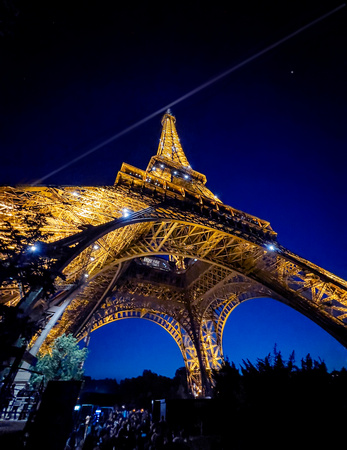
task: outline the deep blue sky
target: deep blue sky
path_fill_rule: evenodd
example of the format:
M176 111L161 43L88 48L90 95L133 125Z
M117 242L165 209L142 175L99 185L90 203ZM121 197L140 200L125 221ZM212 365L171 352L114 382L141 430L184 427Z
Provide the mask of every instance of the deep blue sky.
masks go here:
M50 2L44 7L36 1L28 3L12 1L13 11L0 29L1 70L0 135L1 154L0 183L12 185L36 180L194 88L339 5L336 1L244 2L227 8L224 2L207 3L195 0L186 4L148 3L111 6L104 2L88 5L83 2ZM347 280L346 190L347 108L346 6L340 11L212 86L173 108L182 145L192 166L207 176L209 188L227 204L270 221L282 245ZM326 360L330 369L347 365L347 352L323 331L296 312L272 300L252 300L238 307L227 321L224 342L225 354L237 363L244 358L264 357L276 343L286 358L294 348L298 360L309 352ZM183 361L171 337L158 326L147 322L130 320L114 323L93 333L86 368L87 374L120 378L138 375L146 368L171 377ZM123 161L144 169L151 156L156 153L161 128L160 116L47 180L47 184L92 185L112 185Z

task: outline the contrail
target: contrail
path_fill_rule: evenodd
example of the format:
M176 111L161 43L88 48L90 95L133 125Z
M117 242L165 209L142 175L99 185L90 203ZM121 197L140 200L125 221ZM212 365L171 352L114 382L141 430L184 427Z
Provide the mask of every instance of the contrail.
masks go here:
M189 98L231 74L232 73L284 43L294 37L338 11L347 5L345 3L305 25L272 44L236 65L216 76L168 104L128 127L80 155L39 179L33 182L30 186L34 186L56 174L82 159L114 141L150 120L156 116L164 112L168 109Z

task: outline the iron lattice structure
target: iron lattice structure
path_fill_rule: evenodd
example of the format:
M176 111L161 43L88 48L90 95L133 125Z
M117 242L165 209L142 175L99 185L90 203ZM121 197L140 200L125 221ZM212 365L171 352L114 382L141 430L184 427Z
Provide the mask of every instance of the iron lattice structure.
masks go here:
M44 301L38 289L21 299L21 293L15 281L2 286L1 301L13 307L21 306L27 316L38 322L43 329L55 308L62 304L67 305L63 314L48 335L48 342L64 332L71 332L80 339L85 338L91 331L117 320L128 318L143 318L159 324L172 336L181 350L187 371L189 387L195 396L207 394L211 383L211 370L220 368L223 361L222 340L224 327L229 315L237 305L246 300L257 297L270 297L286 304L313 320L346 346L347 342L347 282L289 251L278 243L277 236L268 222L223 204L205 185L206 177L191 168L183 150L176 129L174 116L168 111L161 120L163 125L158 151L151 159L145 171L124 163L113 186L78 186L2 187L0 202L2 224L9 222L22 233L26 233L24 217L39 212L48 216L42 231L49 236L45 245L45 254L53 263L54 271L64 273L64 280L56 278L56 294Z

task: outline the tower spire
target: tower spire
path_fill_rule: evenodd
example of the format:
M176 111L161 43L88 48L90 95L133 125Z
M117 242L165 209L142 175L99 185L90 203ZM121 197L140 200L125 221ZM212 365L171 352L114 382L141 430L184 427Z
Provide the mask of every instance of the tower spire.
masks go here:
M190 168L190 165L188 161L181 145L180 140L178 136L175 124L176 120L172 114L170 109L168 109L163 117L161 122L163 127L157 152L157 156L169 159L177 163L186 168Z

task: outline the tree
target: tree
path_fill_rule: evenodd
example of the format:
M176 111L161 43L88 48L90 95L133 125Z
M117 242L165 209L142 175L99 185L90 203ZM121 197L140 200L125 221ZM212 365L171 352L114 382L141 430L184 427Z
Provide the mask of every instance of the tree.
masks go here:
M341 430L344 426L345 413L347 409L347 397L346 393L347 378L346 371L329 373L323 360L314 360L309 354L301 360L301 366L296 366L294 351L287 361L275 346L274 352L261 359L259 357L254 364L248 360L244 360L239 372L234 365L227 361L218 372L214 372L215 388L215 396L220 403L220 409L228 412L221 417L223 438L226 448L230 442L230 431L232 425L233 448L254 448L265 442L266 448L278 448L283 446L284 438L287 447L314 448L321 448L323 443L330 448L332 441L339 442ZM321 419L329 416L329 421ZM316 424L320 424L318 432Z
M19 207L13 206L12 221L1 221L0 226L0 285L3 291L14 291L18 289L22 298L32 290L41 288L41 298L48 298L55 290L54 280L58 274L53 271L53 260L45 254L48 245L43 242L49 240L51 234L47 230L49 216L32 207L29 215L20 214ZM13 355L12 347L17 345L20 336L28 343L37 330L37 321L29 318L23 313L20 302L15 306L10 306L3 303L0 307L0 339L2 344L0 348L0 369L8 365Z
M241 392L240 387L241 376L239 371L235 366L234 362L230 363L227 357L222 366L219 370L213 370L214 386L214 394L216 398L228 398L228 401L234 404L237 402Z
M52 261L46 257L43 250L45 246L43 241L47 241L50 235L45 229L49 216L38 211L33 210L31 215L22 215L18 214L17 222L12 222L6 221L1 224L0 245L0 284L4 287L18 283L23 295L29 290L38 286L43 287L43 296L47 297L54 292L54 278L51 272Z
M80 349L77 341L71 334L67 335L64 334L55 340L50 349L49 352L39 357L34 370L43 374L43 375L34 374L31 380L31 384L36 385L44 378L46 383L50 380L59 380L63 381L74 380L83 380L83 364L87 356L88 351L87 348Z
M190 393L188 388L187 377L187 371L185 367L184 366L179 368L175 371L175 375L173 379L174 384L177 398L189 398L191 394Z

